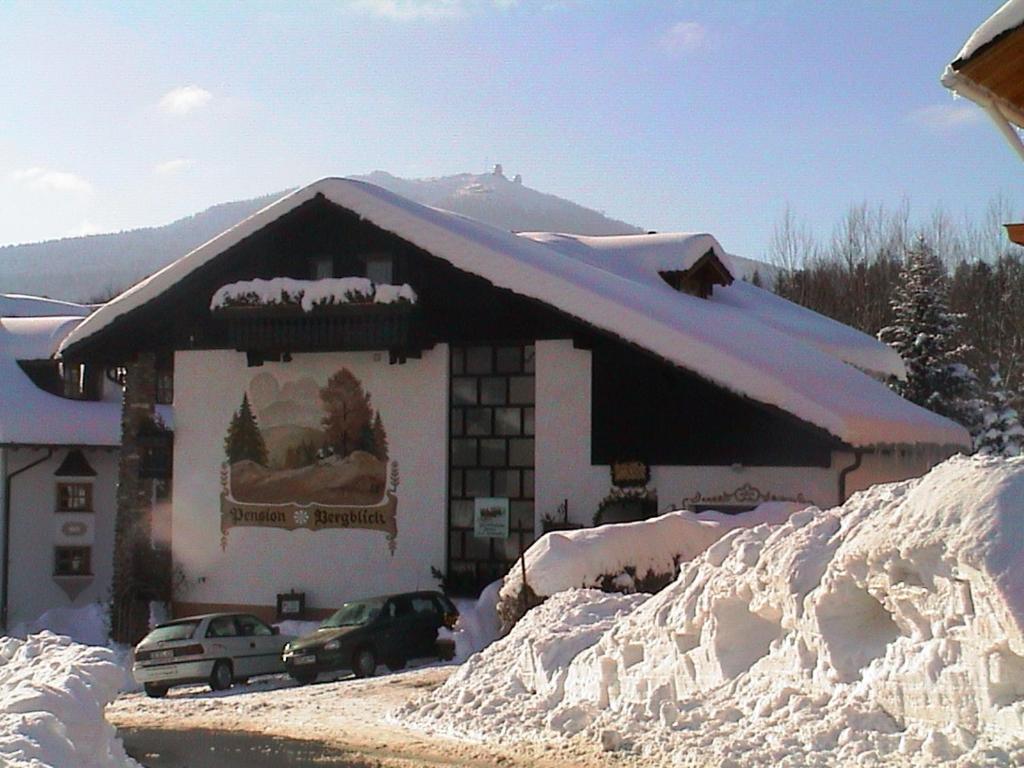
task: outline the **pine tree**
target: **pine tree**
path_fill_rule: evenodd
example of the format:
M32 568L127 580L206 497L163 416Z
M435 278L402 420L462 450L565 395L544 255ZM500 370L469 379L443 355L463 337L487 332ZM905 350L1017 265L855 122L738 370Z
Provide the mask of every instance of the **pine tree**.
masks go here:
M377 411L374 418L372 427L373 437L373 454L383 462L388 462L389 452L389 447L386 433L379 410Z
M892 387L905 398L962 424L976 435L981 425L979 389L976 375L964 361L970 347L959 342L959 316L949 311L947 279L944 267L924 241L919 237L916 247L907 252L892 304L895 323L879 330L879 338L897 350L903 359L907 370L906 381L892 381Z
M997 369L993 367L990 382L990 390L988 404L983 416L982 428L974 445L978 452L991 455L1012 456L1021 455L1024 450L1024 428L1020 421L1018 413L1011 405L1011 397L1004 386L1002 378Z
M246 393L243 398L240 408L235 413L231 421L225 440L225 450L229 463L235 463L244 460L249 460L266 467L268 461L268 457L266 445L257 423L255 416L252 412Z

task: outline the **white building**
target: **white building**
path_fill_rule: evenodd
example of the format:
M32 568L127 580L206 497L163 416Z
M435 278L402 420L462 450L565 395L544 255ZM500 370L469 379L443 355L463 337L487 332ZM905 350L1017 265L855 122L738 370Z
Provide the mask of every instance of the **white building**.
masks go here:
M53 356L61 339L89 313L89 307L33 297L0 295L0 474L4 479L0 500L0 623L4 628L32 621L48 610L110 600L110 592L120 433L120 386L69 367L63 376Z
M904 372L896 354L873 339L736 278L730 257L710 234L589 237L542 233L511 234L459 216L419 205L366 183L325 178L278 201L108 303L71 332L61 347L66 360L128 366L130 377L174 368L173 556L183 575L174 610L183 613L231 606L272 615L278 593L302 591L313 615L351 598L433 585L432 569L469 591L500 575L545 527L644 516L682 506L742 511L765 499L796 499L828 507L868 484L916 475L971 442L963 428L899 398L877 379Z

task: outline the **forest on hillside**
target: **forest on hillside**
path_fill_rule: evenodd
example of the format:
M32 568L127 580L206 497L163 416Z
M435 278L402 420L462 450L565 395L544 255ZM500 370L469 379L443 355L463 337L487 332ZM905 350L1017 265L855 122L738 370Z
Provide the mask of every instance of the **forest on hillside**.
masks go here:
M818 238L787 209L775 228L767 255L779 269L774 288L782 296L857 328L894 346L908 365L908 381L890 383L902 396L963 423L973 434L978 448L1004 454L1021 453L1024 434L1016 414L1024 399L1024 249L1008 240L1003 224L1020 220L1005 198L995 198L980 220L958 219L939 209L923 223L911 223L908 203L894 208L864 204L851 207L827 239Z

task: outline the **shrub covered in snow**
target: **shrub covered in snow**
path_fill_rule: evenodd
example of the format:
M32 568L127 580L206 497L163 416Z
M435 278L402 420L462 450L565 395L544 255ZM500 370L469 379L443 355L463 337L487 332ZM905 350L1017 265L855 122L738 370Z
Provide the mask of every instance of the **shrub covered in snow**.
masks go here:
M1024 459L954 458L920 479L869 489L828 513L811 509L796 513L784 524L731 531L684 567L673 585L609 619L594 617L594 634L587 642L568 642L556 659L548 651L561 637L580 637L589 602L629 599L573 591L555 596L419 704L407 707L402 717L430 728L474 737L494 725L509 740L573 734L612 749L630 749L656 764L753 766L918 765L1007 766L1024 762Z
M526 609L561 591L576 588L593 588L627 594L638 592L655 593L675 579L680 563L691 560L733 528L781 522L806 505L784 502L769 502L745 513L732 515L711 511L698 514L687 511L672 512L644 521L603 525L593 528L548 533L535 542L525 553L527 586L524 594L521 564L517 563L506 576L500 591L497 609L504 634L518 621Z
M0 764L14 768L126 768L137 765L125 752L114 728L104 718L104 708L128 682L126 669L114 650L74 643L69 638L44 632L24 640L8 637L0 637Z

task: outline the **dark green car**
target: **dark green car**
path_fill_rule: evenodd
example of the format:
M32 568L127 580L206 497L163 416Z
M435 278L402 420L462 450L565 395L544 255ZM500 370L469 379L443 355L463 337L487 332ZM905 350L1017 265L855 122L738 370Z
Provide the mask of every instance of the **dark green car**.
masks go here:
M346 603L320 625L318 629L287 644L283 650L283 660L287 671L292 678L304 684L313 682L321 671L350 670L358 677L368 677L373 675L379 663L383 663L393 670L404 668L408 660L429 657L450 660L455 652L451 641L439 642L437 637L440 626L453 627L458 617L457 609L447 597L438 592L424 591L372 598Z

